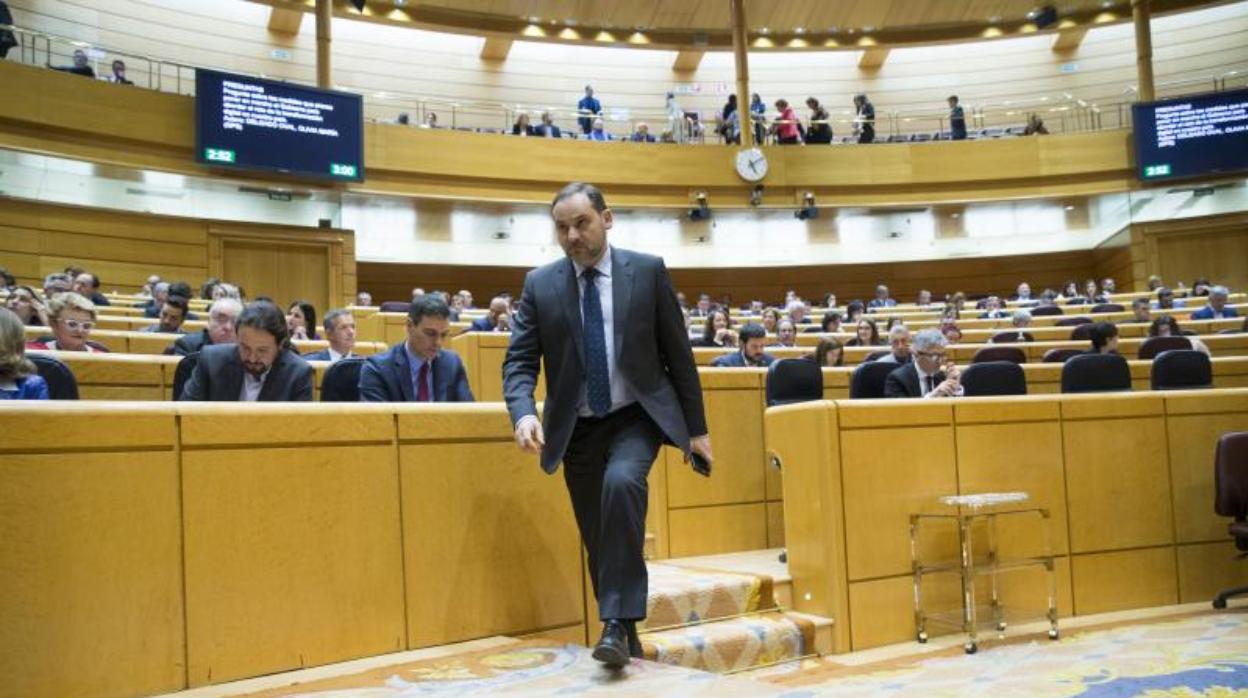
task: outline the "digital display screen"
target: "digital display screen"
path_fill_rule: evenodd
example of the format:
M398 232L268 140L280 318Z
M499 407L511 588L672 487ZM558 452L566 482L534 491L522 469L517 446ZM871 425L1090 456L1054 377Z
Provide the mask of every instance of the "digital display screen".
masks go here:
M1204 94L1133 105L1135 152L1139 178L1145 181L1179 179L1201 176L1232 174L1248 170L1248 89Z
M282 172L304 177L358 182L364 179L363 144L363 105L361 95L320 89L276 81L199 69L196 73L196 161L213 166Z

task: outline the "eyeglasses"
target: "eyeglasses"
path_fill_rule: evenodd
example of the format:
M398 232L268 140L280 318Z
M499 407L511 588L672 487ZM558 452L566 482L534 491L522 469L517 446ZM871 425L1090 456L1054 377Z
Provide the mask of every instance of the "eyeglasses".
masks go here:
M95 323L91 321L65 320L64 323L67 328L75 331L79 330L90 331L95 325Z

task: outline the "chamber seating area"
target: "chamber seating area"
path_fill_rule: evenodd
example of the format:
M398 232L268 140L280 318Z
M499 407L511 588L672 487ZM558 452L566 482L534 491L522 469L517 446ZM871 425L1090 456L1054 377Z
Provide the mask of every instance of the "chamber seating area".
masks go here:
M0 275L0 697L349 698L592 696L839 698L846 696L1233 696L1248 687L1248 132L1232 124L1248 99L1248 0L1009 0L594 2L455 0L0 0Z

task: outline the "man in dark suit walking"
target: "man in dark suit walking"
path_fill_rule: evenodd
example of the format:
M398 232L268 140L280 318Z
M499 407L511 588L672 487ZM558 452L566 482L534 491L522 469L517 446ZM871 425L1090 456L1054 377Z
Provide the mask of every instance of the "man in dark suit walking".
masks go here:
M413 299L408 311L407 339L381 354L368 357L361 368L359 386L360 402L474 402L462 361L455 352L441 347L450 335L450 308L438 294L425 294Z
M588 553L590 572L604 628L593 657L613 669L642 654L635 623L646 616L647 574L643 558L648 472L664 440L682 449L700 474L709 475L712 457L698 375L682 317L665 265L660 258L608 246L606 237L614 218L601 192L591 184L572 183L562 189L552 203L551 213L565 258L529 272L513 321L511 341L503 366L504 391L518 446L539 456L542 469L552 474L561 462L580 532ZM543 419L538 420L533 389L544 358L546 397Z
M310 365L289 347L289 337L284 314L271 303L260 301L246 307L235 322L236 344L213 344L202 349L191 376L178 399L186 401L255 401L266 402L311 401L313 396L313 371Z

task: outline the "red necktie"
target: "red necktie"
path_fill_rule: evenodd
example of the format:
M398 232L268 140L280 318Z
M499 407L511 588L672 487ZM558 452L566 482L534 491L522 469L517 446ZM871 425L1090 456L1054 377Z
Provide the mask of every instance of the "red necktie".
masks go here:
M418 373L417 381L418 385L417 390L417 402L428 402L430 399L428 384L428 377L430 364L426 361L422 365Z

